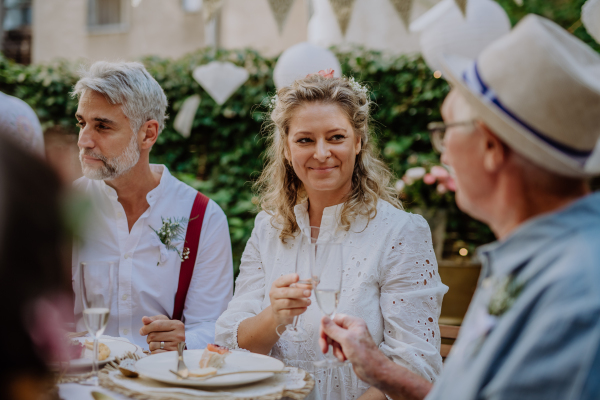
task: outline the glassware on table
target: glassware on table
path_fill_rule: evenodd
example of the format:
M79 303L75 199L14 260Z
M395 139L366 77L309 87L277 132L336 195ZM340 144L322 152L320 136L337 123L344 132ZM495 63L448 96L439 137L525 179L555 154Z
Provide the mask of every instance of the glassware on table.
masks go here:
M343 271L342 248L342 243L334 241L333 238L322 235L315 237L311 240L310 261L311 271L315 295L318 305L322 312L330 318L333 319L337 310L341 293ZM331 368L346 365L334 358L326 358L325 360L317 361L312 363L317 367ZM312 228L313 231L319 228Z
M98 386L98 342L108 323L111 304L115 288L116 274L116 262L90 261L88 262L81 262L79 266L79 280L80 290L83 307L83 320L88 332L93 338L93 352L92 377L87 380L79 383L86 385L91 385Z
M310 239L301 234L301 239L298 247L295 267L295 271L300 277L299 281L291 285L291 287L304 287L312 289L313 283L311 278L310 280L309 249ZM285 330L281 334L277 328L277 332L281 339L293 342L303 342L309 340L310 337L307 331L298 324L301 314L293 317L293 322L285 326Z

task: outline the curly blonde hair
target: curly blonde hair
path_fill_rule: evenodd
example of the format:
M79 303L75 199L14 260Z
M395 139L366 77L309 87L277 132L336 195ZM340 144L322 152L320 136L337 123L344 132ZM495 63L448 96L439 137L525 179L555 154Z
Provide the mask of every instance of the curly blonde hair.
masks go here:
M327 78L315 73L303 79L296 80L292 85L280 89L272 103L273 107L267 127L268 135L267 164L254 187L257 192L259 207L273 217L270 224L281 230L280 238L284 243L287 238L293 238L299 229L293 208L307 197L303 184L297 176L290 162L285 157L287 147L290 122L295 110L304 104L311 103L337 104L346 114L353 126L355 134L361 138L361 150L356 158L352 178L352 187L344 202L339 225L342 229L349 230L352 223L358 215L367 216L369 221L376 216L378 199L384 200L401 210L402 205L390 183L392 175L388 167L378 157L370 139L371 135L369 127L371 102L366 89L358 84L351 78Z

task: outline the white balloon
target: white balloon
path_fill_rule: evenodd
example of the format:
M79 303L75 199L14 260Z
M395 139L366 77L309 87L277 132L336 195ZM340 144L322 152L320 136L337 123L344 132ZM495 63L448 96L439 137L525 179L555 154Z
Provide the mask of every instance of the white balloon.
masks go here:
M443 0L412 23L410 27L411 32L421 32L420 42L422 55L429 67L434 71L441 71L441 57L445 54L452 54L475 59L485 47L497 39L510 32L511 27L509 19L506 13L499 4L491 0L468 0L466 17L463 16L460 10L453 0Z
M583 24L588 32L596 41L596 42L600 43L600 0L588 0L582 7L581 15L581 19Z
M332 52L326 49L307 42L303 42L286 49L280 56L274 69L273 78L277 89L290 85L297 79L303 78L310 74L319 72L321 70L333 69L335 77L341 77L341 67L338 60Z

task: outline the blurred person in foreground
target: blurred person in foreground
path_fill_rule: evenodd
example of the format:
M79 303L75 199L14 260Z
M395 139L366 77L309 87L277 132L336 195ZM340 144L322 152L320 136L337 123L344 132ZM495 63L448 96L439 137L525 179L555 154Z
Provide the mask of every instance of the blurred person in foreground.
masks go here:
M588 178L600 173L591 156L600 134L600 56L554 23L537 16L527 16L513 31L484 50L476 62L453 57L446 57L445 72L454 87L442 107L446 133L442 161L453 169L457 185L456 200L460 208L491 227L499 241L482 247L479 254L483 264L480 280L459 335L436 385L387 359L375 346L363 320L339 314L334 320L323 318L320 343L324 352L332 342L337 358L350 360L358 376L396 399L555 399L599 399L600 392L600 193L590 193Z
M214 340L215 322L232 297L233 283L232 253L226 216L217 204L172 176L166 166L149 163L150 152L165 124L167 99L161 87L140 63L122 63L96 62L88 70L84 70L72 93L79 99L76 117L80 128L79 137L80 159L84 176L75 182L75 187L88 195L92 203L89 221L83 233L84 244L73 248L74 283L79 263L83 261L116 261L118 271L118 290L112 304L106 335L123 337L144 348L156 352L176 350L178 342L186 341L188 348L203 348ZM78 286L74 285L76 297L75 317L81 315L81 300ZM85 330L81 320L77 329Z
M0 310L3 327L0 331L0 341L2 345L2 362L0 368L0 399L18 400L41 399L50 391L53 383L48 366L50 362L64 359L65 346L61 323L66 315L63 310L68 309L66 297L69 293L68 246L60 210L61 187L58 177L37 158L0 133Z
M24 101L12 96L0 92L0 134L11 139L23 148L31 153L43 158L45 157L44 138L40 123L33 109Z

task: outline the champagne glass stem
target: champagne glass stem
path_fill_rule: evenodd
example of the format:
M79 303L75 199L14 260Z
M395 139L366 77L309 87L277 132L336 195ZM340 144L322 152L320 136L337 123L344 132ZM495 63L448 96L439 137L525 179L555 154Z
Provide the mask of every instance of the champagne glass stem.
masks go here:
M294 316L293 319L292 326L293 330L296 330L297 325L299 318L299 316Z
M93 354L92 373L92 377L95 381L95 385L98 385L98 346L98 339L96 335L94 335L93 346Z

